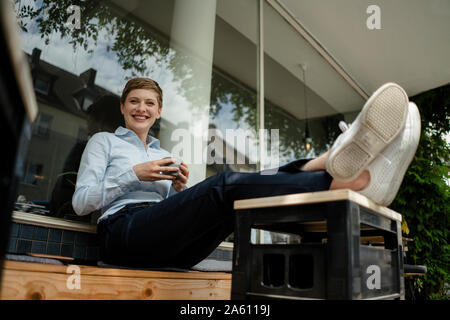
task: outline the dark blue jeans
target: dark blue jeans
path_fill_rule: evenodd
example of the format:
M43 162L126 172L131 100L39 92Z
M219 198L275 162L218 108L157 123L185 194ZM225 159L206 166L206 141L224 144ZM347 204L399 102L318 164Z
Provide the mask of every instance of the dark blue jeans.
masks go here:
M328 190L333 178L325 171L305 172L298 168L310 159L301 159L280 167L275 175L264 175L256 173L221 172L185 190L162 201L151 205L142 204L140 208L125 208L99 222L98 231L100 238L100 258L106 263L134 267L165 267L190 268L207 257L234 230L235 218L233 204L235 200L317 191Z

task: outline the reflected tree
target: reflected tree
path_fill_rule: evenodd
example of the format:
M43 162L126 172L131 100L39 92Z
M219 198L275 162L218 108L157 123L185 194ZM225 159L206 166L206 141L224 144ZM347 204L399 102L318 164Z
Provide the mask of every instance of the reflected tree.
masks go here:
M26 4L19 6L19 0L15 0L19 25L25 33L36 26L41 37L46 44L50 43L52 34L59 34L61 38L67 38L75 51L81 47L88 53L92 53L97 47L99 38L105 35L111 38L112 45L108 48L117 56L118 62L124 70L130 71L131 77L140 76L149 76L152 72L154 67L164 65L174 76L175 81L179 82L178 89L180 94L185 97L194 111L200 104L198 92L203 89L202 84L197 81L195 71L190 68L188 61L192 58L178 50L172 50L168 39L152 30L150 26L143 24L132 19L131 15L121 15L106 1L44 0L35 0L34 5ZM237 123L242 122L251 128L257 128L257 121L256 92L252 89L230 81L220 73L213 70L212 75L210 106L210 115L213 120L218 116L223 106L228 104L232 106L233 120ZM273 116L266 117L266 128L279 128L280 146L280 153L286 157L293 153L294 157L300 157L306 155L304 139L304 123L292 116L281 116L281 109L272 105ZM316 153L324 152L336 135L337 124L331 121L334 127L327 130L326 139L319 139L320 143L313 146ZM80 28L72 28L67 22L71 16L71 11L66 9L73 5L80 7ZM324 118L320 120L326 126L330 125L330 118Z
M53 33L59 33L61 38L67 38L75 52L78 48L82 48L88 53L92 53L97 46L100 35L107 35L113 39L111 49L117 56L118 61L124 70L132 70L132 76L147 74L151 71L147 63L149 56L157 63L167 62L169 48L168 44L153 36L142 26L124 16L120 16L111 10L111 7L102 1L47 0L34 1L34 6L27 4L20 6L20 0L15 0L19 25L24 32L28 32L30 22L35 23L45 44L49 44ZM75 28L69 24L72 13L68 8L75 5L80 8L80 19L79 28Z

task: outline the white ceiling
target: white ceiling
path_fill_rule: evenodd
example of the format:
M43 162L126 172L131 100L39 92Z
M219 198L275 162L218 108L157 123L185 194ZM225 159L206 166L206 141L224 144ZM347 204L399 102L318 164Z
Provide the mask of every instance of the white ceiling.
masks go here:
M450 83L450 0L319 0L277 0L285 6L295 17L342 66L369 95L382 84L389 81L396 82L405 88L409 96ZM368 5L378 5L380 9L381 30L369 30L365 24L370 14L366 12Z
M280 107L295 117L301 119L305 117L321 117L339 112L343 113L360 109L364 101L325 60L290 26L266 3L264 9L265 29L265 97L274 104ZM256 91L257 87L257 69L258 15L257 0L217 0L217 16L215 30L213 64L218 68L225 71L228 75ZM132 0L125 2L118 0L112 0L116 4L166 35L170 37L173 17L174 1L149 0L145 1ZM305 63L309 66L306 72L307 82L307 96L308 109L306 113L303 92L303 75L299 63Z
M368 95L385 82L396 82L405 88L409 96L449 83L450 77L450 0L273 0L284 6L298 21L342 67ZM343 113L359 110L364 100L291 26L266 3L264 11L265 81L265 97L299 119L305 116L302 88L303 78L299 63L307 63L308 117L320 117L338 112ZM227 25L216 19L216 34L214 48L214 65L250 87L256 89L257 77L257 9L255 0L217 0L217 14ZM170 36L174 1L144 1L131 0L125 2L114 0L118 5ZM381 30L368 30L366 20L371 15L366 12L367 6L377 4L381 11Z

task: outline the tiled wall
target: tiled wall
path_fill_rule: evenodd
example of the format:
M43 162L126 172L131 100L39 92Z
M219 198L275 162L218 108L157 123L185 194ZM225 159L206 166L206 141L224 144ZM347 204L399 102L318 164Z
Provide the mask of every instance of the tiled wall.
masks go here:
M78 260L93 261L97 261L99 257L99 244L97 235L90 233L65 230L54 228L44 227L18 223L11 223L9 242L7 248L7 253L18 254L36 253L56 255L61 256L72 257Z
M7 253L16 254L38 253L69 257L79 260L95 263L99 260L99 242L97 234L75 231L71 231L48 227L37 226L13 222L11 225L9 241L7 248ZM232 260L233 250L224 250L217 248L207 258L224 261L228 261Z
M233 251L231 250L224 250L217 248L207 257L209 259L213 259L223 261L231 261L233 257Z

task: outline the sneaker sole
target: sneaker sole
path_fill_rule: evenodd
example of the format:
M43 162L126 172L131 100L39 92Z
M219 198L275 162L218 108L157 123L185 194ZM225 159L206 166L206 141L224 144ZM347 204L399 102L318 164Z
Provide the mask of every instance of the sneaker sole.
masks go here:
M350 181L356 178L367 166L389 143L393 141L405 126L408 110L408 97L404 90L399 86L393 83L387 83L378 89L365 104L361 112L360 122L353 124L358 126L352 130L353 134L345 139L348 140L343 143L332 153L330 153L327 163L327 171L335 178L342 181Z

